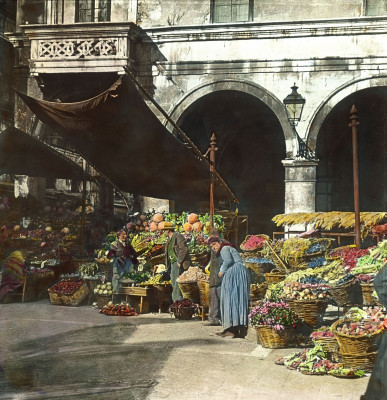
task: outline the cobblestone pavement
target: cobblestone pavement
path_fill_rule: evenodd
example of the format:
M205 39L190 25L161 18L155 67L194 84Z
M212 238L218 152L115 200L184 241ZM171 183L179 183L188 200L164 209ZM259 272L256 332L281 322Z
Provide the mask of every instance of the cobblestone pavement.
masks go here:
M358 400L366 387L369 378L352 380L340 379L329 376L307 376L275 364L274 359L296 350L292 349L266 349L247 339L224 339L215 335L219 327L204 326L201 320L178 321L166 314L146 314L133 317L113 317L100 314L92 306L74 307L52 306L47 299L32 303L0 305L0 399L68 399L183 400L294 400Z

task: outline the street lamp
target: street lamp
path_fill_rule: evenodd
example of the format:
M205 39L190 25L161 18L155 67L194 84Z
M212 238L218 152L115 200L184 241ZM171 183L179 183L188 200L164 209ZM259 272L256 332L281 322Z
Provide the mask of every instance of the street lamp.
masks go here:
M295 83L294 86L291 87L292 91L283 101L287 112L288 118L294 128L300 120L304 106L306 101L297 91L298 88Z
M314 152L310 149L308 147L304 141L300 137L298 133L295 128L300 120L306 100L297 92L298 87L294 84L291 88L292 92L283 100L286 110L289 121L291 124L296 135L298 143L298 150L297 157L299 157L310 160L314 160L315 158Z

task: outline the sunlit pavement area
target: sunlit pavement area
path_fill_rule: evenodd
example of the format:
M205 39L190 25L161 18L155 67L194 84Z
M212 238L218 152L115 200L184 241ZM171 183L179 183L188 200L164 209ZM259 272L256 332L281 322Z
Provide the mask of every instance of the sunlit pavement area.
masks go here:
M73 399L178 400L208 399L215 400L236 400L265 399L276 400L304 399L325 400L358 400L365 390L369 377L358 379L340 379L330 376L306 376L273 363L277 357L287 355L297 349L266 349L249 340L222 338L215 335L221 327L205 326L199 318L181 322L166 314L147 314L131 317L105 316L91 306L74 307L54 306L46 299L37 302L0 305L0 364L0 399Z

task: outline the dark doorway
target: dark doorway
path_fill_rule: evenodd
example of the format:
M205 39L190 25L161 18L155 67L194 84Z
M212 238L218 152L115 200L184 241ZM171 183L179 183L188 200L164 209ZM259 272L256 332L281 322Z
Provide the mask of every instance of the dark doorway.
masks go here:
M387 210L387 172L386 168L387 152L387 87L380 87L362 90L350 95L335 106L329 114L323 124L319 133L316 150L319 161L317 175L316 211L354 211L353 191L352 142L351 130L348 125L349 121L349 115L352 105L356 106L359 118L358 133L358 148L360 203L360 210L374 212Z
M275 115L262 101L251 95L232 90L214 92L203 97L190 106L179 120L179 125L204 154L207 150L212 132L216 135L217 144L219 149L216 154L216 168L239 199L239 213L249 215L249 233L271 233L276 226L270 220L276 214L284 212L284 168L281 162L285 157L285 142L283 132L279 122ZM179 207L185 208L182 203Z

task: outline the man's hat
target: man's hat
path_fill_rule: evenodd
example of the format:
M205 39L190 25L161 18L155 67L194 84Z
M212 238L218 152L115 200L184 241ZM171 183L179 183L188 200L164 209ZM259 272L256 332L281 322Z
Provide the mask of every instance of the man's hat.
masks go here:
M163 225L162 230L175 230L175 227L174 223L170 222L171 221L168 221L164 222L164 227Z

